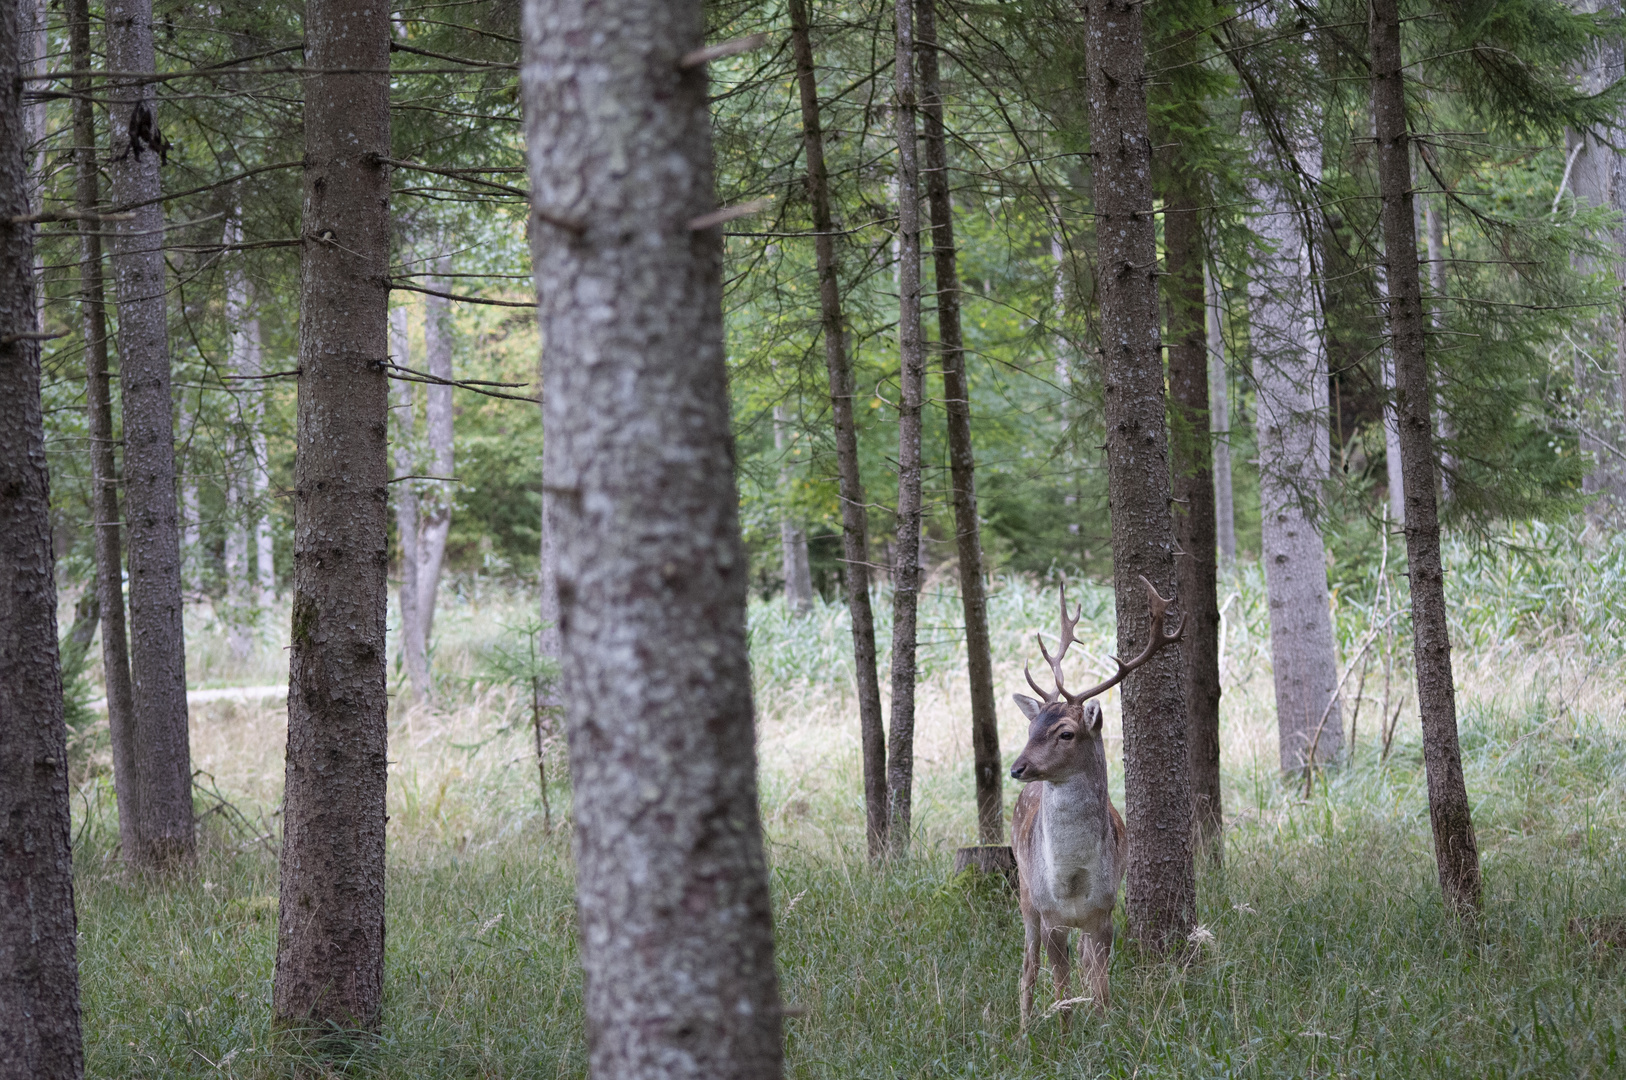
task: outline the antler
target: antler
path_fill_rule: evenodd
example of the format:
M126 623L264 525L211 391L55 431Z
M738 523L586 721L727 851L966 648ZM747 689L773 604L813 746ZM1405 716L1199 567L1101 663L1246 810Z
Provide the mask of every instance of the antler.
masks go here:
M1061 632L1060 645L1057 653L1053 658L1047 651L1041 635L1036 635L1041 652L1051 668L1057 689L1048 693L1042 690L1033 679L1027 665L1024 666L1024 673L1030 686L1044 698L1044 703L1048 705L1065 696L1071 702L1075 700L1064 688L1061 662L1067 650L1076 640L1073 632L1082 613L1082 603L1072 618L1068 618L1065 597L1065 583L1060 592Z
M1172 632L1165 632L1166 611L1172 600L1161 597L1143 574L1140 578L1146 587L1151 620L1148 642L1142 653L1127 663L1112 657L1119 669L1112 677L1080 693L1070 693L1063 688L1060 662L1068 646L1074 641L1073 632L1078 616L1069 621L1066 615L1064 587L1062 595L1062 645L1055 658L1051 658L1040 639L1040 647L1055 676L1057 690L1047 695L1038 687L1025 666L1024 671L1032 688L1044 696L1046 705L1064 697L1070 705L1093 698L1119 684L1132 671L1146 663L1163 647L1182 640L1185 621L1185 614Z

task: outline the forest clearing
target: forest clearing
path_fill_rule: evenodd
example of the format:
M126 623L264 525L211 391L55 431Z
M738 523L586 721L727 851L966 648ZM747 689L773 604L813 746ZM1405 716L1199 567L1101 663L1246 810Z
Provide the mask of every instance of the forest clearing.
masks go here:
M270 0L0 0L0 1078L587 1077L596 1080L996 1077L1620 1077L1626 1061L1626 20L1595 0Z

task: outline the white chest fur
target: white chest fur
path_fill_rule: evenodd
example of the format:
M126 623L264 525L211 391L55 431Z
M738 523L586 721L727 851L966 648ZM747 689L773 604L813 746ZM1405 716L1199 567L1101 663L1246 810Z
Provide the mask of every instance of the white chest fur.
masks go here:
M1082 783L1044 783L1035 825L1032 851L1034 864L1029 881L1030 895L1050 925L1093 926L1104 915L1109 916L1116 899L1118 878L1117 857L1107 799Z

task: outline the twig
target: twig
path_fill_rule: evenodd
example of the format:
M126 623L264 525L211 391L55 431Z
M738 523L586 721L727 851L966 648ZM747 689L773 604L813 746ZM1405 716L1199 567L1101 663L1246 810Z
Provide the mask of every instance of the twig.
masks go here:
M224 380L261 380L287 376L299 376L302 372L301 368L262 374L227 374L220 376Z
M772 200L765 197L745 203L719 209L693 218L688 224L690 231L702 231L735 219L756 214L769 206Z
M760 48L768 42L770 35L764 31L744 37L697 49L683 55L679 60L677 66L680 70L686 71L705 64L711 61L737 55Z
M70 331L56 332L29 331L7 334L0 338L0 345L11 344L22 341L47 341L68 336Z
M450 300L495 306L522 308L535 308L535 301L523 302L498 300L451 293L405 283L393 278L390 281L390 288L421 293Z
M103 222L111 221L115 222L132 220L135 215L126 213L110 213L104 214L86 210L66 209L65 210L47 211L35 214L13 216L9 219L12 224L33 224L80 220Z
M442 385L463 389L490 397L539 404L540 400L536 398L505 394L480 388L484 385L490 385L520 387L529 384L511 384L448 380L386 361L382 361L382 366L392 372L389 377L402 381L417 382L433 385Z
M392 478L386 482L391 484L409 480L428 480L461 483L460 478L454 477L443 477L424 474L410 474Z

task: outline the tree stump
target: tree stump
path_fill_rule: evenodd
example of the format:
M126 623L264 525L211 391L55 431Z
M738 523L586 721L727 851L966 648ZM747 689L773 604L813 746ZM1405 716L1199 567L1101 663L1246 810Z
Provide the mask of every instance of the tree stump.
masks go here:
M954 869L956 875L971 870L984 874L1000 874L1013 889L1018 888L1018 874L1013 849L1007 845L978 845L957 848Z

